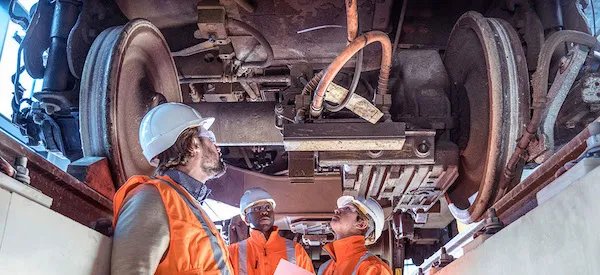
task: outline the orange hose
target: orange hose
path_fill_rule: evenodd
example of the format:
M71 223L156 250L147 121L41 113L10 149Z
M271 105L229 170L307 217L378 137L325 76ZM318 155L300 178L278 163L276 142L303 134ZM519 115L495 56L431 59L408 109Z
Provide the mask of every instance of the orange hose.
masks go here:
M357 4L357 0L345 0L346 5L347 19L347 38L348 42L352 41L357 37L358 33L358 17Z
M321 115L323 102L327 88L331 83L337 74L353 55L368 45L374 42L379 42L382 47L382 54L380 71L377 92L381 94L385 94L388 93L388 84L392 55L392 46L389 37L384 33L380 31L370 31L358 37L349 44L333 61L326 70L316 89L311 106L311 116L316 117Z

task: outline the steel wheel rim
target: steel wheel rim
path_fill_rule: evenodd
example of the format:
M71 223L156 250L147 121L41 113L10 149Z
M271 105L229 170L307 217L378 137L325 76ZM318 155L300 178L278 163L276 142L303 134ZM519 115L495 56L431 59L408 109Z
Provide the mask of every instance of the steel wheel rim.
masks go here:
M114 182L120 186L132 175L140 174L151 175L154 169L144 158L139 144L138 129L144 114L153 107L166 101L173 102L182 102L182 96L174 63L168 46L160 31L147 20L136 19L123 26L113 27L103 31L93 43L85 63L80 94L80 124L84 156L99 156L108 157Z
M450 36L444 62L451 81L464 88L469 100L469 126L468 141L461 151L461 161L458 180L446 196L452 202L450 209L455 218L464 223L469 223L480 219L485 211L496 199L499 179L510 154L514 149L516 139L520 136L523 124L529 119L529 89L528 74L523 51L517 34L509 24L500 19L486 18L475 12L468 12L457 21ZM459 68L462 61L475 60L475 66ZM485 63L485 76L471 74L481 67ZM467 45L474 48L478 42L480 46L480 51L465 51ZM472 204L468 202L468 198L477 192L477 194ZM478 53L483 56L481 60L476 60ZM482 137L482 133L488 133L487 137ZM487 79L485 83L480 79Z

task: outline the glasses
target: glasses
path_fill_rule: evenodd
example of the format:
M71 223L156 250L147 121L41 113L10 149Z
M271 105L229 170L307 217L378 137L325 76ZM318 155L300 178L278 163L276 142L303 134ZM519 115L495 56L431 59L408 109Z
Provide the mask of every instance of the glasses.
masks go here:
M352 204L348 204L338 208L336 209L340 212L354 212L352 213L358 212L358 209L354 206Z
M213 132L209 130L204 129L203 127L198 127L200 128L199 135L198 135L201 139L201 137L205 137L209 139L211 142L216 143L216 138Z
M269 212L273 210L273 206L269 203L262 205L257 205L250 207L247 211L246 209L246 213L255 212Z
M350 203L336 209L338 212L343 213L349 213L347 212L357 213L357 214L361 219L369 221L370 220L368 216L358 209L358 206L357 206L352 203Z

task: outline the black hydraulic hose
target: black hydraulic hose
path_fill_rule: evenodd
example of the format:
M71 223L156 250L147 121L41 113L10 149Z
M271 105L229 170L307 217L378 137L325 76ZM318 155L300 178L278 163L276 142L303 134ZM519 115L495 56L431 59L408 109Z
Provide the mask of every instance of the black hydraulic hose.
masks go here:
M241 66L242 69L255 68L266 68L270 66L274 58L273 50L271 46L264 36L257 30L248 24L244 22L231 18L227 18L227 26L233 26L238 27L246 31L252 36L260 43L267 55L266 60L262 61L245 62Z
M357 54L356 64L353 77L349 91L346 96L340 104L336 105L332 105L327 103L326 101L324 102L325 108L331 112L337 112L343 109L348 103L357 89L359 81L360 81L363 64L363 50L361 49Z

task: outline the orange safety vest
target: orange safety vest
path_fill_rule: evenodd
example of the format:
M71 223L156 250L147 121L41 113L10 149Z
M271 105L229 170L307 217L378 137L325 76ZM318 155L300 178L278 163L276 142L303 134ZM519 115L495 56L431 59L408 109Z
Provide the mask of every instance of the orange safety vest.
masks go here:
M251 230L251 234L249 238L229 246L230 257L235 275L273 275L280 259L284 259L314 274L314 268L310 258L304 249L300 244L282 237L278 233L278 228L274 225L274 229L267 241L264 235L260 230Z
M230 262L227 247L222 239L218 230L206 214L184 188L173 181L170 177L157 175L155 179L145 176L133 176L116 192L114 200L114 219L113 224L115 228L118 221L118 214L128 193L142 184L152 184L158 189L166 210L169 222L170 240L167 255L159 264L155 274L199 274L222 275L233 275L233 269Z
M392 271L390 267L377 257L369 252L365 245L365 240L363 236L351 236L325 245L323 249L331 256L330 260L322 264L319 269L318 275L391 275Z

